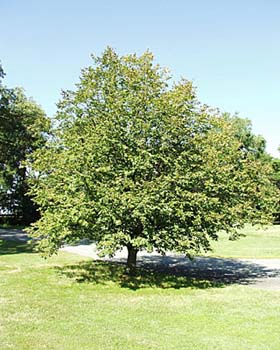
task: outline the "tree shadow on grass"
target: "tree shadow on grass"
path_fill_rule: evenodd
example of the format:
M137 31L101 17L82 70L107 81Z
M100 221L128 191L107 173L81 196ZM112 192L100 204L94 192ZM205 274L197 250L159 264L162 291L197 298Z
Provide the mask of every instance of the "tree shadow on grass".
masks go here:
M121 287L136 290L142 288L154 288L171 289L189 288L204 289L214 287L223 287L222 283L215 281L210 281L206 279L199 279L182 276L178 276L167 273L157 271L150 268L136 268L132 274L128 274L126 268L125 264L119 262L97 261L91 261L89 262L82 262L78 264L65 266L56 268L59 273L72 279L79 283L89 283L103 285L112 283Z
M267 278L280 277L280 270L275 268L269 268L258 263L254 263L249 261L231 258L201 257L197 257L191 261L184 256L180 255L158 256L150 255L148 256L143 256L139 261L139 265L154 269L160 272L168 272L178 276L186 276L199 279L206 279L210 281L215 281L224 284L249 284L254 283L256 279Z
M172 288L176 289L183 288L190 288L203 289L216 287L222 287L233 284L246 285L254 284L260 279L280 277L280 270L247 261L235 259L213 258L199 257L191 261L185 257L176 255L170 256L145 255L138 258L138 266L133 275L126 274L125 258L117 261L96 261L84 262L74 265L70 265L58 268L60 273L80 283L106 284L113 283L121 287L135 290L146 287L167 289Z
M30 253L34 252L34 245L31 240L25 232L21 229L16 228L12 227L13 228L0 228L0 255L6 255L24 253Z
M1 240L0 238L0 256L3 255L8 255L24 253L32 253L34 252L32 244L31 244L24 242L8 240Z

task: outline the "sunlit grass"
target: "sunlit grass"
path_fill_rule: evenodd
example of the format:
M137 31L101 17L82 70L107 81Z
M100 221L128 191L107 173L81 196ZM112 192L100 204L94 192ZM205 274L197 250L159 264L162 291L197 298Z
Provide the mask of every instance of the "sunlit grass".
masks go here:
M74 255L62 253L48 260L44 260L27 249L27 246L8 242L0 244L0 344L1 350L37 350L41 349L64 350L150 349L237 350L260 349L279 350L279 333L280 291L263 291L244 286L214 284L209 281L198 281L194 279L157 274L148 270L139 270L130 278L121 265L90 261Z
M229 240L228 234L222 233L220 234L219 241L215 242L216 241L212 242L213 252L206 255L213 256L222 257L245 258L280 258L280 225L276 225L265 228L259 228L253 227L248 225L246 228L241 231L245 236L235 241Z

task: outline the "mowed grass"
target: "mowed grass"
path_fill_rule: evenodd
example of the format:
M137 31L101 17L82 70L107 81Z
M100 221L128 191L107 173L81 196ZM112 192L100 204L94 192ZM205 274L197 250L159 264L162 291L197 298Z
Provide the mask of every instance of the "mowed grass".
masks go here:
M73 255L64 253L45 261L24 245L0 241L0 350L12 349L16 350L35 349L75 350L161 349L224 350L235 349L279 350L280 315L280 292L259 290L246 286L233 285L229 286L179 277L155 274L151 271L139 271L133 278L126 275L123 266L101 262L95 262Z
M208 256L224 257L241 258L280 258L280 225L268 226L270 227L262 228L253 227L248 225L246 228L240 231L244 236L239 239L235 241L229 240L229 236L225 233L221 233L220 236L219 241L212 242L213 252L211 253L207 253Z

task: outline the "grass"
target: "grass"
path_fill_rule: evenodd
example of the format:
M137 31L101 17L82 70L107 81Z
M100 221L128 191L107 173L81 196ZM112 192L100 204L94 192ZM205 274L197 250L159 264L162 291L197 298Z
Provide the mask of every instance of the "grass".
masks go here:
M0 229L23 229L27 226L23 225L18 225L12 224L14 225L7 223L4 223L0 224Z
M247 286L217 284L206 280L202 281L180 277L158 274L148 270L140 270L132 277L127 276L122 265L96 262L66 253L61 253L47 260L43 260L26 245L0 241L0 350L36 350L40 349L65 350L153 349L232 350L278 350L280 326L279 322L280 302L280 292L256 290Z
M213 251L211 254L207 253L208 256L240 258L280 258L280 225L276 225L265 228L259 228L253 227L248 225L246 228L241 231L245 236L235 241L230 241L227 234L221 232L219 241L212 243Z

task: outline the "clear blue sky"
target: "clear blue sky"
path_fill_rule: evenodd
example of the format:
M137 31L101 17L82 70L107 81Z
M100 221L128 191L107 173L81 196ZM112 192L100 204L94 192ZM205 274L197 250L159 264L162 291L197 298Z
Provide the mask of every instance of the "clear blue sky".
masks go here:
M61 89L71 89L78 80L81 68L90 64L90 53L100 54L108 44L113 47L121 54L137 52L141 53L147 49L151 50L160 64L170 68L176 79L182 76L193 81L201 101L210 105L232 113L239 112L241 116L252 120L255 133L262 135L267 139L267 150L275 156L280 155L277 149L280 143L280 0L237 0L233 1L217 0L130 1L126 0L78 0L0 0L0 59L6 73L5 84L9 86L21 86L25 88L27 95L31 96L52 116L55 112Z

